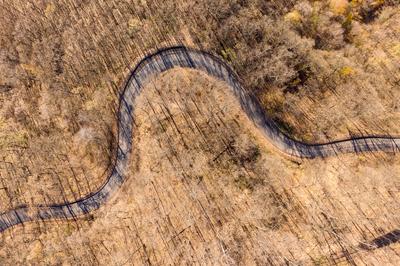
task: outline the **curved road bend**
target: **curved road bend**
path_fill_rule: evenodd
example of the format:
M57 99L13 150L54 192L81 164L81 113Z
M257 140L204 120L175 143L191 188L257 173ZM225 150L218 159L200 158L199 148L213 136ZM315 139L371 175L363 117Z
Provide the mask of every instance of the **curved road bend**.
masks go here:
M209 75L226 82L239 101L243 110L247 115L263 133L270 142L283 152L289 155L306 158L334 156L343 153L356 153L366 151L379 151L394 152L399 150L400 138L395 138L388 136L371 136L355 138L324 143L311 144L297 141L282 133L273 121L268 117L258 101L254 96L247 93L240 83L237 75L227 64L217 57L206 52L180 46L163 49L142 59L132 72L127 83L120 96L118 116L118 145L115 163L106 181L99 190L73 202L63 204L46 206L42 205L30 208L23 206L0 214L0 232L21 223L39 220L56 219L69 219L89 213L97 209L111 197L109 196L123 184L132 146L132 141L135 101L149 79L163 72L175 67L192 68L205 72Z

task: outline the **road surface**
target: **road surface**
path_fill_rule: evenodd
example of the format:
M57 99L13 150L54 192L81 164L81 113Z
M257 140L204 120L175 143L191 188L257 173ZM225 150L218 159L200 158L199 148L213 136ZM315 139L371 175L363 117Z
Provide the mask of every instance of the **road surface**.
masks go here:
M180 46L163 49L142 59L130 75L129 79L120 96L118 115L118 146L116 154L116 159L111 172L100 189L74 202L56 205L29 207L23 206L0 214L0 232L19 224L32 221L54 219L70 219L87 214L97 209L110 198L112 194L120 188L125 179L125 174L132 148L132 140L135 104L136 99L149 80L159 74L175 67L190 68L205 72L209 75L226 82L239 101L243 110L270 142L280 150L289 155L304 158L326 157L346 153L356 153L368 151L376 151L395 152L399 150L400 144L400 139L389 136L370 136L334 141L326 143L306 143L297 141L281 132L274 122L268 117L256 98L250 94L241 86L239 77L235 73L226 63L217 57L206 52Z

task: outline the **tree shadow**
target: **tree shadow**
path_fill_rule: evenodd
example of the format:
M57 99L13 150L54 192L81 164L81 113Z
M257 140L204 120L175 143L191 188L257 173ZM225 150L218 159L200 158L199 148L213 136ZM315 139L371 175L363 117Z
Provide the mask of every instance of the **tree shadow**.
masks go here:
M371 250L388 246L399 241L400 241L400 229L396 229L384 235L378 237L367 243L360 244L360 246L362 249Z

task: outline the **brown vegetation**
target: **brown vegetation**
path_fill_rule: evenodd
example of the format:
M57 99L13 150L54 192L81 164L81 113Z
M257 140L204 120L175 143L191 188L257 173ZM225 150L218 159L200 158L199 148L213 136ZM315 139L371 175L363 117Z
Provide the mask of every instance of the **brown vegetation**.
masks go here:
M13 228L3 234L1 254L3 264L50 263L90 264L183 264L187 263L234 264L312 264L345 263L369 264L380 263L393 264L396 260L398 244L366 252L359 244L367 245L371 240L396 228L399 197L397 177L400 173L397 156L378 154L358 156L349 155L323 160L293 161L277 152L254 127L241 110L238 103L225 85L197 72L178 69L167 73L148 86L140 97L136 113L137 123L134 140L135 148L128 181L114 199L91 217L74 221L39 222ZM18 250L19 256L13 256L13 250Z
M241 77L246 88L255 92L282 129L301 140L322 141L368 133L399 134L400 16L398 1L280 1L243 0L161 1L156 0L110 1L0 1L0 212L22 204L30 205L70 201L96 190L104 181L115 147L115 111L117 96L129 71L146 52L162 46L182 43L218 54L230 63ZM372 264L394 263L398 244L372 251L362 251L357 245L398 228L398 158L387 155L342 156L336 159L294 162L274 151L244 117L224 86L196 73L173 71L149 86L150 91L143 96L138 113L138 134L134 136L137 146L130 179L115 200L95 215L95 219L27 225L2 233L0 245L0 264L57 263L68 260L71 264L172 263L194 262L247 263L283 263L324 264L351 253L351 260Z

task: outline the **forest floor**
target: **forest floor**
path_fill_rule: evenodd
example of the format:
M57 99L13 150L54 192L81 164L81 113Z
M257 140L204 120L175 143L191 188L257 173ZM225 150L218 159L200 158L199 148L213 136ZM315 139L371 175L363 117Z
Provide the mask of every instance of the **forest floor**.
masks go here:
M161 1L92 1L26 1L0 2L0 104L0 212L22 204L33 205L71 201L97 190L107 176L115 146L117 96L130 70L144 54L159 47L181 43L216 53L229 62L241 77L246 88L255 92L282 129L297 138L309 141L320 141L371 133L400 135L399 112L400 7L396 1L357 4L353 1L309 2L281 1L209 1L165 3ZM0 235L0 264L109 264L114 265L203 263L208 264L394 264L399 260L400 244L396 243L375 249L365 250L365 244L399 228L400 155L377 153L341 156L327 159L303 160L286 157L268 143L247 118L225 84L192 70L176 69L165 73L147 86L139 100L131 170L123 187L111 201L89 217L72 221L37 222L13 228Z

